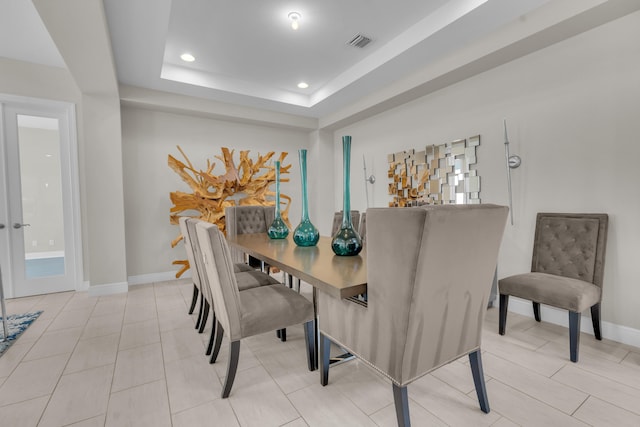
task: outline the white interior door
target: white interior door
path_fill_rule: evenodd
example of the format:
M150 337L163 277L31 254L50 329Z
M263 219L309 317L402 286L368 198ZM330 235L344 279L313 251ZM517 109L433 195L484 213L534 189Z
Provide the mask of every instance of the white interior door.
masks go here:
M81 265L79 254L78 218L74 195L75 147L75 127L73 106L59 103L41 102L9 102L2 103L2 149L0 166L3 183L0 189L0 216L1 256L3 280L6 297L16 297L80 289Z

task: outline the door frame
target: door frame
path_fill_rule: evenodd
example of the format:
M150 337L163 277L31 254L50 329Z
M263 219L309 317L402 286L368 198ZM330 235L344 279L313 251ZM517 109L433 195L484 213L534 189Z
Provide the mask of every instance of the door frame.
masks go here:
M2 189L8 200L0 200L0 216L3 220L7 229L1 231L6 231L6 244L0 244L0 261L3 267L4 287L6 298L12 298L22 296L13 279L11 245L11 218L9 209L11 204L8 181L9 173L9 168L7 164L7 132L5 120L5 112L7 108L23 110L19 114L51 116L59 118L61 124L59 128L61 144L61 179L69 184L69 205L64 214L69 216L68 226L71 237L69 244L70 251L65 250L65 255L70 263L68 277L71 282L69 288L77 291L85 289L83 278L83 257L80 194L78 156L78 145L75 103L49 100L11 95L0 94L0 160L4 174L1 178ZM68 146L63 147L65 138Z

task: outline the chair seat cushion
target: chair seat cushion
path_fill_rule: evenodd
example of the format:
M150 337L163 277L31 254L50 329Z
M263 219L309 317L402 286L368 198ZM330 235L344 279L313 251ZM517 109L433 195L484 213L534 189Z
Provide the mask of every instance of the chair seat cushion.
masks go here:
M512 276L499 280L499 293L527 299L532 301L576 312L581 312L595 304L601 300L601 288L591 283L576 279L544 273L534 272Z
M314 312L312 303L303 296L281 284L257 287L240 292L241 318L241 333L243 338L314 320Z
M266 286L270 285L279 284L277 280L266 274L255 270L247 271L236 273L236 279L239 291L243 291L254 288L262 286Z
M234 266L234 273L244 272L249 271L253 271L256 269L251 266L245 263L235 263Z

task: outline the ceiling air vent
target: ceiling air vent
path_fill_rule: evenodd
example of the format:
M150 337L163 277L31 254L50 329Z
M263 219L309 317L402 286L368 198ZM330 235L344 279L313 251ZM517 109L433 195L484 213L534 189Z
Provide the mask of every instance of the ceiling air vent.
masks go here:
M347 44L358 48L363 48L367 45L372 41L371 38L365 36L361 34L356 34L351 40L347 42Z

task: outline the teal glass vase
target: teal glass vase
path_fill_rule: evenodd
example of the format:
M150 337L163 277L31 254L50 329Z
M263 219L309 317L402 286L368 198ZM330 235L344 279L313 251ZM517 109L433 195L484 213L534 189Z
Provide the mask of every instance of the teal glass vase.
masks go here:
M280 204L280 161L275 161L276 185L275 213L274 221L270 225L267 232L269 237L272 239L285 239L289 233L289 229L286 224L283 220L281 215Z
M320 235L318 230L311 222L309 218L308 207L307 178L307 165L306 161L307 149L300 149L299 152L300 171L301 175L302 197L302 216L301 221L294 231L293 238L294 242L299 246L309 247L310 246L314 246L318 243Z
M343 148L343 218L340 228L333 237L331 246L334 253L340 256L354 256L360 253L363 247L361 237L354 228L352 223L350 201L350 163L351 141L351 136L342 136Z

